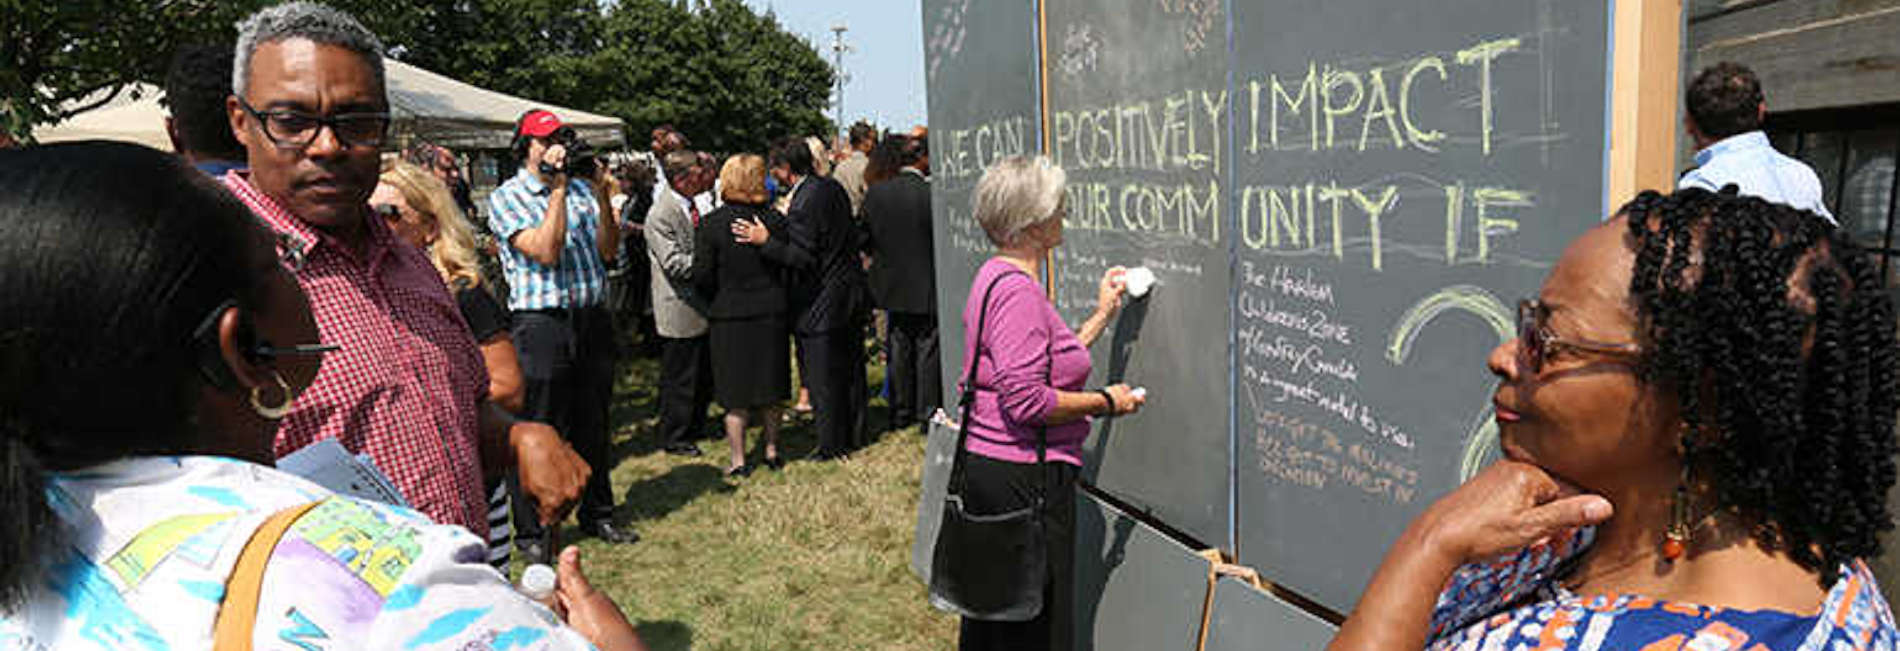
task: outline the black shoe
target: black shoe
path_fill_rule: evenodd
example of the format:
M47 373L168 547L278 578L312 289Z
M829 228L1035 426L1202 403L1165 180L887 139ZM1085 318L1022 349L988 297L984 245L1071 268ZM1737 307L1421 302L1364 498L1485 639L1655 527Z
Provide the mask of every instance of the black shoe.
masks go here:
M813 461L826 461L841 460L847 458L847 453L843 451L831 450L819 450L810 454L807 458Z
M640 540L640 536L631 527L618 526L606 521L595 522L581 527L583 534L595 537L608 544L631 544Z
M782 469L784 465L784 461L782 457L778 456L771 456L764 458L763 462L765 466L772 470L776 471Z
M697 457L704 456L702 452L697 446L690 444L675 444L666 446L664 450L668 455L687 457Z
M540 563L547 558L545 549L539 540L518 540L515 544L515 553L527 563Z
M724 474L727 478L741 478L749 476L753 469L751 465L746 464L728 469Z

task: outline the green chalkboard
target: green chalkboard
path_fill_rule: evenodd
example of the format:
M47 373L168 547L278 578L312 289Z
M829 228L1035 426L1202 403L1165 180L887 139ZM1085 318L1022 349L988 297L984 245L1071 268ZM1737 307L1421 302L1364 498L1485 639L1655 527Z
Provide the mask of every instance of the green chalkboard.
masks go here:
M995 252L971 214L971 194L985 167L1010 155L1035 154L1040 148L1040 107L1035 6L1030 0L923 0L922 11L932 161L931 188L943 382L946 406L955 405L966 337L961 317L976 269Z
M1095 309L1097 283L1108 266L1147 266L1160 281L1147 298L1131 301L1094 351L1094 385L1123 381L1150 389L1149 407L1136 417L1099 422L1087 445L1085 478L1091 483L1208 546L1230 548L1231 503L1228 351L1229 258L1225 220L1226 50L1224 11L1219 0L1050 0L1045 3L1051 157L1069 173L1064 243L1056 249L1053 269L1057 308L1073 326Z
M1234 350L1239 559L1279 583L1342 612L1349 609L1396 534L1430 501L1459 484L1497 449L1489 405L1495 382L1484 366L1487 352L1514 334L1514 301L1533 292L1566 243L1603 217L1609 4L1600 0L1501 0L1407 3L1384 0L1285 0L1271 3L1235 3L1233 77L1235 261Z

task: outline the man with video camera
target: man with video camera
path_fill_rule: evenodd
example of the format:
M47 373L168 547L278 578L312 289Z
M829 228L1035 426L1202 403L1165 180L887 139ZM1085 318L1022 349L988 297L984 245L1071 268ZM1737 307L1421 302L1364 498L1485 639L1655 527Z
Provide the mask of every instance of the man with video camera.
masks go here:
M495 236L507 244L500 251L510 289L509 306L514 314L513 335L526 384L524 417L553 423L594 471L575 514L583 532L613 544L638 541L635 531L612 522L613 496L608 478L612 468L608 415L613 379L614 332L610 314L605 308L607 264L617 255L621 233L607 199L616 193L616 180L594 159L592 149L552 113L538 108L523 114L516 124L513 154L522 163L518 173L490 194L490 224ZM537 549L544 533L539 520L519 506L533 503L516 496L515 524L522 550L532 559L549 550Z

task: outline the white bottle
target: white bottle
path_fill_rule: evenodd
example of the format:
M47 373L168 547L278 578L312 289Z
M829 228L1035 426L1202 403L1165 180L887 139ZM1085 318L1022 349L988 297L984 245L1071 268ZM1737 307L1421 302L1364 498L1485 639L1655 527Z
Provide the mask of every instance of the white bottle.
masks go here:
M555 608L555 600L554 596L557 585L557 575L553 568L545 564L536 563L530 565L525 568L519 582L518 591L529 598L551 609Z

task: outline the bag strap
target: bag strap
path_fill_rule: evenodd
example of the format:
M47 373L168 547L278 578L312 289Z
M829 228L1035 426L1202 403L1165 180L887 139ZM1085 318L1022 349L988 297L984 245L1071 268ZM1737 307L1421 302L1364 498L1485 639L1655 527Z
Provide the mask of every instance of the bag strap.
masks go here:
M214 629L214 651L246 651L251 649L264 572L271 555L278 543L295 521L321 501L313 501L278 511L263 522L254 532L240 553L236 566L226 582L224 598L218 612Z
M986 328L990 298L995 288L1003 279L1016 275L1030 276L1021 270L1014 269L994 277L985 290L979 308L979 315L969 367L966 372L959 402L960 409L959 432L953 455L953 463L946 495L961 495L964 482L964 454L976 392L976 381L983 346L982 338ZM1045 460L1046 428L1038 428L1037 451L1039 469Z

